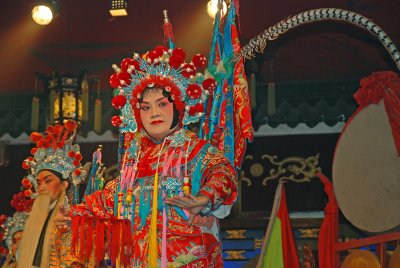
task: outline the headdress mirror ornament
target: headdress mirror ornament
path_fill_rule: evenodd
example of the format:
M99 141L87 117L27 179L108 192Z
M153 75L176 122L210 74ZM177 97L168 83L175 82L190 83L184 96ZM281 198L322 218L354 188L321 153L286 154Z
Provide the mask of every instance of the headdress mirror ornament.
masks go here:
M30 151L32 155L23 161L22 166L23 168L31 171L27 178L29 182L31 182L36 192L37 189L37 175L42 170L50 170L58 172L62 175L62 180L68 180L76 186L82 182L86 175L81 165L82 155L81 156L79 145L74 143L74 139L76 132L77 125L75 121L69 120L64 123L64 126L58 124L53 126L49 126L43 134L36 132L32 132L30 136L31 141L37 146Z
M139 120L139 101L142 91L149 87L160 87L171 94L171 98L174 100L175 108L180 112L180 120L182 125L188 125L199 121L204 113L204 105L209 96L216 87L216 81L212 78L205 79L204 75L197 71L202 71L206 66L207 58L200 54L196 54L189 63L185 62L185 54L184 50L180 48L170 49L160 45L140 57L136 52L132 58L127 58L122 60L119 66L113 65L115 72L110 78L110 85L115 89L112 104L115 108L121 110L121 116L114 116L111 121L114 126L118 126L121 132L134 132L141 129L141 123Z

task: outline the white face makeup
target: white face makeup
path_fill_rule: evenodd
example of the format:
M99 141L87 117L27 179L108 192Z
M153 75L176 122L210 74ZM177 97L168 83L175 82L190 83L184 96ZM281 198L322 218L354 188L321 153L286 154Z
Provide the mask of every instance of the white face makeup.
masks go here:
M165 97L162 93L162 88L157 88L144 93L142 102L140 104L140 118L144 128L148 135L154 139L158 141L170 134L173 130L170 129L173 121L174 112L173 103L169 102L168 97Z

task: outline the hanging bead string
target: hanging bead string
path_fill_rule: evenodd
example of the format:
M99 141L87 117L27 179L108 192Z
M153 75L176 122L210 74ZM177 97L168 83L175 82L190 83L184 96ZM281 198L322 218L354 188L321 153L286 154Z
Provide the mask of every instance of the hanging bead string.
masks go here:
M183 190L185 194L189 194L191 189L190 184L188 173L188 161L189 151L191 143L191 140L189 140L186 152L184 156L185 158L185 164L184 177Z

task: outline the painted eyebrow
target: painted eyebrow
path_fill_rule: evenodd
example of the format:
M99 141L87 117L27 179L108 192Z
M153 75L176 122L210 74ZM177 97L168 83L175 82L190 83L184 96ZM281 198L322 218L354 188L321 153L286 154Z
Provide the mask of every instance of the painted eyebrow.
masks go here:
M43 180L48 179L46 178L53 176L49 174L49 175L44 176L41 180Z
M162 97L158 99L154 102L158 102L168 97ZM149 102L143 101L142 100L142 104L149 104Z

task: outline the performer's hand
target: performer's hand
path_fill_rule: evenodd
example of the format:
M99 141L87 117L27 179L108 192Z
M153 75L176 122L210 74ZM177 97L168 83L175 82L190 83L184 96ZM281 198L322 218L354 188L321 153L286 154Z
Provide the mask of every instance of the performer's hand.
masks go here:
M58 229L61 232L66 232L70 229L72 220L70 216L69 218L69 210L67 210L63 204L61 204L58 212L55 216L54 219L54 224Z
M200 195L198 196L194 196L190 194L184 194L184 196L176 196L171 198L167 198L164 202L170 205L177 206L190 212L188 223L189 227L193 222L195 218L207 205L210 201L208 197Z

